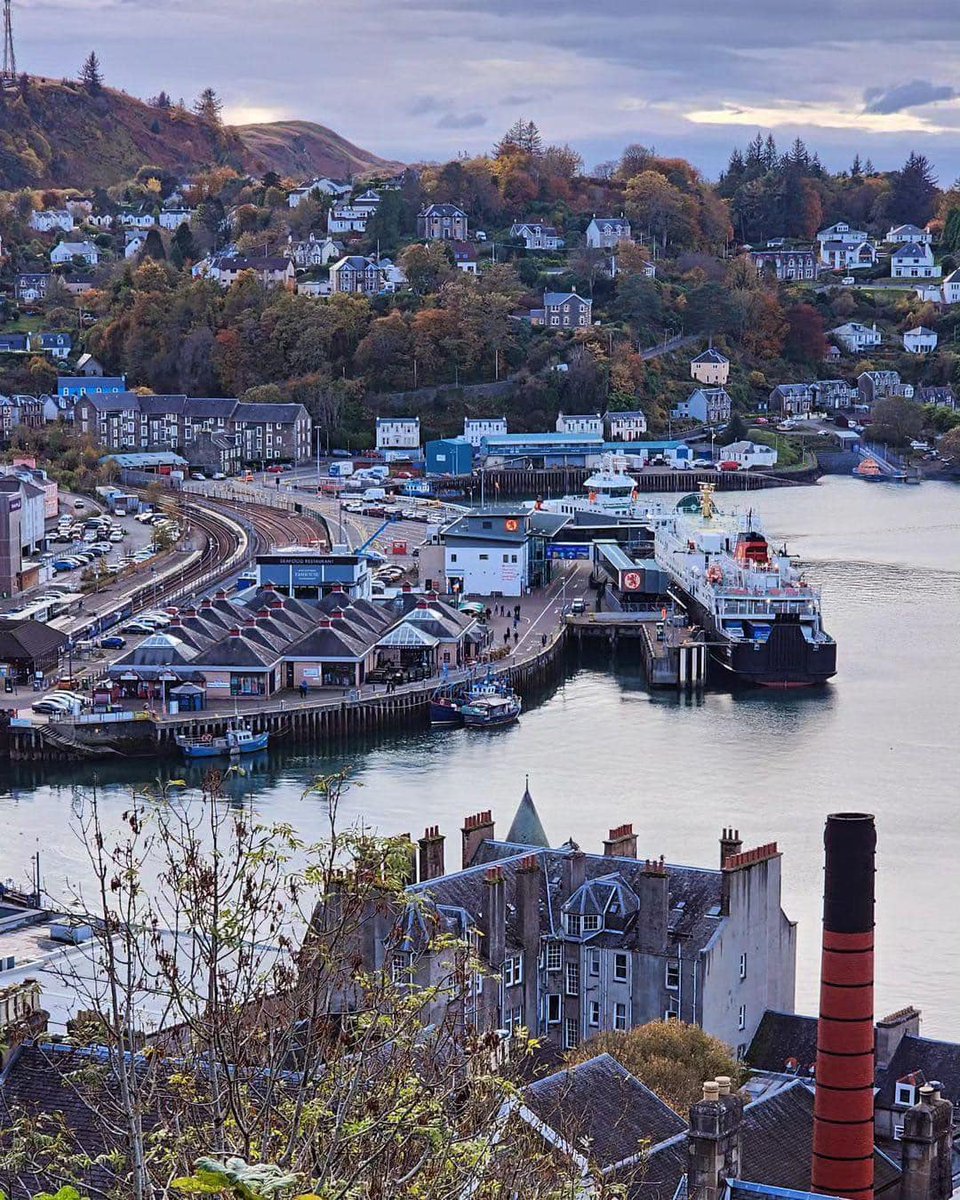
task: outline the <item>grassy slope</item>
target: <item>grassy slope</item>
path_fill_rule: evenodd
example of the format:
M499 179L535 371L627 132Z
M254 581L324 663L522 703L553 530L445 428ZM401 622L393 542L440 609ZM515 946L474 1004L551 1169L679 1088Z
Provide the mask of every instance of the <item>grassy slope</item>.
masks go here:
M381 167L385 163L321 126L305 122L286 122L214 130L190 114L177 119L171 110L159 110L121 92L105 88L99 96L90 96L78 86L34 78L25 97L9 92L0 106L0 190L27 187L108 187L131 177L144 164L185 171L221 163L258 173L271 169L289 175L358 173Z

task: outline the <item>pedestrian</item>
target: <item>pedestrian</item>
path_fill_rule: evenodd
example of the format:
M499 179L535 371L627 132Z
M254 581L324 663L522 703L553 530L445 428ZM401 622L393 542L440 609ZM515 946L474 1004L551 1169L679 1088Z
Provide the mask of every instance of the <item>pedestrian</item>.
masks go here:
M305 682L301 681L299 689L301 700L305 700L307 693L307 687Z
M542 632L541 637L541 646L546 648L547 640L547 634Z
M513 622L514 630L517 626L519 622L519 617L516 615L514 615Z
M518 640L518 632L516 627L513 632L513 638L515 647Z

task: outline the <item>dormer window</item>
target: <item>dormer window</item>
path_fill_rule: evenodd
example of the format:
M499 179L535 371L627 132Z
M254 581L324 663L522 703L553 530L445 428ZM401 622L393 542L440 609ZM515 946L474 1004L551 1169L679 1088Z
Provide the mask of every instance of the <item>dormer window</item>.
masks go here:
M573 937L580 937L582 928L582 920L580 914L574 913L566 913L564 917L565 927L567 934Z
M597 932L601 927L601 921L599 915L595 914L588 914L583 917L583 932Z
M912 1107L916 1102L916 1086L908 1082L898 1081L895 1090L895 1104L899 1106L908 1107Z

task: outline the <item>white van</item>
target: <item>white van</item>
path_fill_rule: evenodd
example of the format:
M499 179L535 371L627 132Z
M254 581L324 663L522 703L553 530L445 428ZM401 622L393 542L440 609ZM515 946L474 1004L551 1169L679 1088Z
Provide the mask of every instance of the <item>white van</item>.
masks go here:
M368 487L363 492L360 498L364 503L382 501L386 498L386 493L384 489L379 487Z

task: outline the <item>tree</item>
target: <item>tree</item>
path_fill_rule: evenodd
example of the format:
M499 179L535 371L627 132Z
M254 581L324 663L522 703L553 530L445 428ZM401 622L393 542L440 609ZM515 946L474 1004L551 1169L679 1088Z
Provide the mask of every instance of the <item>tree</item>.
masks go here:
M214 127L220 128L222 120L222 102L212 87L206 87L200 94L194 104L194 111L201 120Z
M99 60L95 51L91 51L81 67L80 78L80 83L91 96L99 95L102 89L103 81Z
M960 426L944 434L940 440L938 448L942 459L951 465L960 464Z
M171 240L170 253L170 261L179 269L200 259L200 254L195 239L188 223L184 222L178 226Z
M722 445L728 445L734 442L745 440L749 432L745 421L739 412L733 411L730 420L719 436Z
M473 1034L461 1015L484 998L475 989L484 969L466 942L448 934L427 908L415 910L416 946L398 945L412 845L407 838L379 839L341 825L338 815L345 775L320 777L304 795L326 807L329 833L318 843L303 846L289 826L269 826L228 802L235 767L205 776L200 804L183 797L183 780L132 795L118 829L105 827L95 794L76 798L78 831L87 856L82 907L95 929L82 954L64 960L61 981L86 1012L71 1024L70 1063L61 1085L75 1090L95 1135L97 1194L159 1200L176 1192L254 1200L305 1194L338 1197L496 1196L522 1194L532 1200L575 1194L565 1166L500 1116L515 1091L516 1068L492 1067L500 1039ZM6 1123L0 1151L0 1175L22 1193L35 1178L85 1188L92 1163L52 1113L42 1136L28 1116ZM375 927L384 931L382 967L363 970L361 949ZM521 1031L511 1039L511 1059L522 1067L527 1045Z
M798 304L786 311L785 315L788 327L784 348L786 356L796 362L815 363L821 362L826 351L823 320L818 310L809 304Z
M912 223L923 226L935 212L938 193L937 183L928 159L924 155L911 152L902 169L894 174L886 206L888 219L895 224Z
M159 231L155 226L148 231L138 260L142 263L148 260L165 261L167 256Z
M625 189L626 211L634 227L645 231L654 239L659 238L664 247L671 241L687 242L690 226L683 193L658 171L645 170L630 179Z
M528 121L519 118L508 130L494 149L494 156L498 158L504 157L517 152L530 155L536 155L542 150L542 140L538 127L532 120Z
M717 1039L707 1034L700 1027L673 1020L668 1022L652 1022L625 1032L606 1032L586 1040L566 1057L569 1063L583 1062L601 1053L608 1053L677 1112L686 1113L691 1105L702 1097L702 1081L729 1075L734 1087L738 1087L743 1072L729 1048Z
M870 429L870 438L879 443L897 446L904 446L921 433L923 422L923 410L915 402L902 397L886 397L875 402L871 413L873 420Z
M413 290L421 295L437 291L444 281L453 277L455 271L448 248L439 240L424 244L414 243L405 250L400 259L400 264Z

